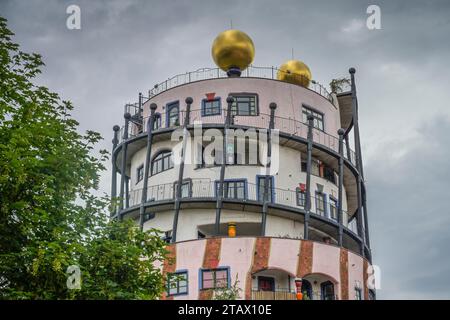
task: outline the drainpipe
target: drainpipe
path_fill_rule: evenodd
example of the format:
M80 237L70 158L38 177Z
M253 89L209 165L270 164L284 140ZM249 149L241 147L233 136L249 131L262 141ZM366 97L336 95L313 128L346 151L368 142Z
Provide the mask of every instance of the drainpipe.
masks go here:
M261 236L265 236L266 227L267 219L267 214L268 206L271 201L269 201L269 185L270 177L269 173L270 173L272 147L271 134L274 127L274 121L275 111L277 107L276 103L272 102L269 106L270 110L270 120L267 141L267 160L266 167L265 180L263 196L262 218L261 229Z
M128 148L128 134L129 122L131 117L130 113L126 112L124 115L125 121L124 131L123 133L122 152L121 171L120 192L119 212L118 214L119 220L122 220L122 211L124 207L124 193L126 170L127 146Z
M147 122L147 140L146 157L144 167L144 174L143 187L141 195L141 201L139 214L140 218L139 224L141 232L143 230L145 211L145 203L147 202L148 182L150 171L150 163L152 148L153 128L154 120L154 116L157 106L154 102L150 106L151 111L149 120Z
M186 149L188 137L188 132L187 127L190 121L190 111L193 100L190 96L185 99L186 105L186 111L185 120L183 126L183 132L182 151L179 168L179 174L177 186L176 191L174 216L172 232L172 237L171 242L174 243L176 242L177 230L179 213L180 209L180 204L182 197L182 185L183 181L184 167L186 155Z
M339 246L342 247L343 239L343 187L344 171L343 173L344 167L344 158L343 141L343 137L345 132L342 128L338 130L339 140L339 169L338 192L338 221L339 225L338 242Z
M234 101L234 97L228 96L226 100L227 102L227 112L224 127L223 147L222 154L222 161L220 173L219 189L216 196L216 208L215 231L215 235L218 236L220 232L220 223L221 211L223 203L223 192L224 188L223 187L225 174L226 162L227 132L228 128L230 127L231 119L231 112L232 104Z
M311 114L307 116L308 123L307 146L307 165L306 188L306 197L305 210L304 233L304 239L309 241L309 225L311 205L311 179L312 159L312 155L313 133L313 122L314 118Z
M117 178L116 158L114 155L114 151L116 148L119 142L118 137L120 129L121 128L117 125L113 126L114 136L112 142L113 145L112 150L112 168L111 199L111 208L110 217L114 217L117 211Z
M351 78L352 107L353 120L354 132L355 150L357 159L356 160L356 166L358 171L357 178L357 195L358 203L357 212L358 234L362 238L361 249L361 255L365 258L365 236L363 231L362 200L362 171L361 150L359 128L358 118L357 101L355 79L354 75L356 71L355 68L350 68L349 71Z

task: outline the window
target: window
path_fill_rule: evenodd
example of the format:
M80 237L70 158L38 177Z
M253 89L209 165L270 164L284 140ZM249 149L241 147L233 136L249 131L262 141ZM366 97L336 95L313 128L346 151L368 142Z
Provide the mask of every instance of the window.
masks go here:
M189 180L187 181L183 181L181 187L181 198L184 198L191 197L191 181ZM177 188L178 182L175 182L174 185L174 197L176 197L177 193Z
M208 289L223 288L228 287L229 281L229 273L227 268L217 268L219 269L215 269L201 270L201 289Z
M202 116L206 116L219 115L221 114L221 102L220 98L216 98L213 100L208 100L204 99L202 102Z
M325 194L317 192L316 193L316 214L323 216L325 215Z
M165 171L172 168L174 166L172 158L172 152L170 151L162 151L155 156L152 162L152 175Z
M169 230L164 232L164 236L162 237L162 241L163 239L166 243L170 243L172 239L172 230Z
M336 184L336 176L334 170L327 166L324 166L323 169L323 177L330 182L334 184Z
M168 104L167 107L167 127L179 126L180 125L179 116L179 102L173 102L175 103Z
M187 271L180 271L182 272L169 273L167 276L167 294L170 296L174 295L187 294L188 292L188 275Z
M296 192L297 206L304 207L305 207L306 203L306 191L302 191L299 187L298 189L297 187Z
M267 200L272 203L274 199L273 190L273 181L274 177L273 176L269 176L268 194L267 197L269 198L264 198L264 194L265 182L266 181L265 176L258 176L257 179L258 197L258 201L262 201Z
M304 106L302 106L302 115L303 123L308 124L307 116L310 114L314 116L313 124L314 128L324 131L324 116L323 114L312 109Z
M330 197L330 218L334 220L338 221L338 208L337 210L338 203L336 199Z
M245 94L241 95L233 95L231 96L235 99L231 107L232 115L245 116L254 116L258 115L258 106L257 95L253 94Z
M145 222L154 218L155 217L155 213L153 212L149 213L145 213L144 216L144 222Z
M319 165L320 167L319 161L314 159L312 159L311 164L311 174L314 175L319 176L320 172ZM302 172L306 172L307 170L307 160L302 160L301 163L301 170Z
M376 295L374 290L370 289L369 290L369 300L376 300Z
M246 181L244 180L226 180L223 184L223 198L242 199L246 199ZM219 194L220 181L216 181L216 194Z
M144 165L142 165L138 167L136 171L136 177L137 175L136 183L138 183L143 180L144 174Z
M355 300L362 300L362 289L357 287L355 287Z
M159 113L155 113L154 115L154 119L153 126L152 130L158 130L161 126L161 114Z

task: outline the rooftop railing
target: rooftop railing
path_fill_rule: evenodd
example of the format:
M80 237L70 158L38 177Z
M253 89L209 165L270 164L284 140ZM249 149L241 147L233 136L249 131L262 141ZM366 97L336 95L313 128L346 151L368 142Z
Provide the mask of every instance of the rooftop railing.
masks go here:
M197 70L176 75L156 85L148 91L149 98L174 87L202 80L224 78L228 78L227 73L218 68L202 68ZM277 72L284 72L275 67L259 67L251 65L241 73L241 77L270 79L277 80ZM314 91L328 100L332 102L332 97L326 88L316 81L312 80L309 85L308 89Z
M212 181L209 179L193 179L187 184L183 185L182 192L183 199L216 199L218 191L218 181ZM246 183L238 187L224 187L224 191L223 198L227 200L245 201L252 201L262 204L264 199L263 188L259 188L257 184ZM306 203L306 196L298 190L293 190L278 188L272 188L267 199L270 203L300 209L305 209ZM338 223L338 214L337 203L331 201L327 198L319 195L311 195L311 207L310 212L315 215ZM176 183L167 183L147 187L147 202L152 202L171 201L175 199L176 189ZM140 205L142 194L142 188L129 191L129 207ZM343 226L357 234L355 220L346 210L343 210Z
M307 139L308 124L293 118L289 118L274 116L274 120L275 129L287 134L301 137ZM237 126L261 128L268 128L270 121L270 114L259 113L257 116L244 116L232 115L232 124ZM220 110L220 114L212 115L204 115L201 109L190 111L190 124L201 123L202 125L215 124L225 124L227 109ZM314 128L313 131L313 141L337 153L339 152L339 138L324 131ZM156 114L154 130L156 132L161 129L168 128L175 128L184 125L185 111L181 111L177 122L170 126L166 113ZM128 131L127 138L132 138L146 131L147 127L148 117L144 117L141 125L130 125ZM356 153L352 150L347 150L345 143L344 145L344 157L354 165L356 165ZM122 127L120 135L120 141L124 141L124 127Z

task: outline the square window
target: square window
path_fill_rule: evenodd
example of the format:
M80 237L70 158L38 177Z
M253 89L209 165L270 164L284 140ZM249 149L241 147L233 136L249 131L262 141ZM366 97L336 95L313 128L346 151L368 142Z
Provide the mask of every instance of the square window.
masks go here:
M219 268L217 269L201 270L201 289L211 289L227 287L229 283L229 273L227 269L223 268Z
M319 130L324 131L324 115L321 113L317 112L312 109L305 106L302 106L302 117L303 123L308 124L307 116L311 114L314 118L313 123L313 127Z
M258 115L257 99L257 95L255 94L243 94L241 95L231 95L234 99L234 101L231 108L232 112L232 115L243 116L254 116Z
M188 292L188 275L187 271L185 271L181 272L169 273L167 276L167 291L168 295L172 295L187 294Z
M216 99L210 101L206 100L203 100L202 105L202 116L206 116L219 115L221 114L221 102L220 98L216 98Z

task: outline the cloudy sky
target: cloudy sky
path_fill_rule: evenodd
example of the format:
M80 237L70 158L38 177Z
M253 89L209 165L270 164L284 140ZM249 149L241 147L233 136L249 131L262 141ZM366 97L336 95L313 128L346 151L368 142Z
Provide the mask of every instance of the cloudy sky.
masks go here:
M385 299L450 298L450 212L446 202L450 197L450 109L448 105L450 98L450 1L278 1L253 0L237 1L51 1L0 0L0 14L9 20L9 26L16 34L15 41L22 45L23 50L37 52L43 55L46 67L38 81L76 105L74 116L81 124L81 130L96 129L106 138L100 147L111 149L112 125L123 123L123 104L137 101L138 92L145 92L155 84L176 74L214 65L210 55L210 44L218 33L229 28L231 18L234 27L243 30L251 36L256 46L255 65L264 66L278 65L290 57L292 47L296 58L304 61L311 67L313 78L326 85L333 78L346 76L350 66L356 67L364 161L369 198L370 231L375 264L380 266L382 272L381 287L377 297ZM81 7L81 30L67 30L66 25L66 7L75 3ZM366 26L367 6L375 3L381 7L381 30L369 30ZM109 192L109 173L105 173L102 183L102 191Z

